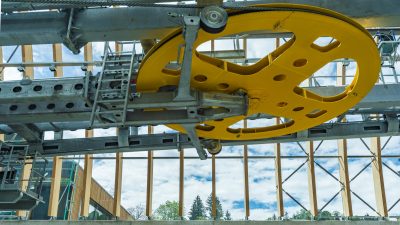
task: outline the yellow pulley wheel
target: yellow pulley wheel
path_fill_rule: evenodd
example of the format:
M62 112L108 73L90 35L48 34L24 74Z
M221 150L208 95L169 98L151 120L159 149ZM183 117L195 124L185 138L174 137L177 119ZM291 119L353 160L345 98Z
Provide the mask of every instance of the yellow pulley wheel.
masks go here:
M274 32L293 32L293 38L254 64L247 66L242 66L204 55L194 51L193 55L191 81L191 88L207 92L234 93L238 90L245 90L249 99L247 115L227 118L216 121L206 121L196 127L198 136L205 138L232 140L245 140L266 138L293 133L321 124L345 112L366 96L377 80L380 67L380 58L375 43L367 31L349 18L328 10L306 6L282 4L278 5L265 5L256 7L268 7L269 11L236 11L229 16L225 29L217 34L211 34L199 29L198 37L194 45L194 49L204 42L228 35L251 33L268 30ZM156 92L165 87L177 86L179 82L180 69L171 62L182 61L183 49L178 53L184 42L182 31L177 30L154 47L144 60L140 69L137 84L138 92ZM346 87L342 93L334 96L323 96L300 87L300 83L308 78L329 62L344 58L354 59L358 63L355 76L351 84ZM249 116L260 113L286 118L284 123L271 126L251 128L233 128L232 125ZM313 42L321 37L331 37L335 40L324 47ZM167 125L181 132L185 132L184 128L179 125Z

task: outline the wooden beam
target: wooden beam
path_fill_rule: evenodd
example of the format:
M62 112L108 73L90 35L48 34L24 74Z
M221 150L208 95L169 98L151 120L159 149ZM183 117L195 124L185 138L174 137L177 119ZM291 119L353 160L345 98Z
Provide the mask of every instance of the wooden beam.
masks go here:
M90 202L90 198L91 192L90 194L92 179L92 174L93 164L92 155L88 154L86 155L85 156L84 162L83 183L83 192L81 210L81 216L84 217L88 217L89 213ZM86 130L85 133L85 137L88 138L92 138L93 136L93 130Z
M123 158L123 154L122 152L118 152L117 154L116 152L116 163L115 176L114 197L114 204L113 213L116 218L120 218L121 212L121 202L122 182L122 175L123 161L122 156ZM123 46L115 41L115 51L117 55L121 55L120 54L123 50ZM117 129L117 136L119 132L119 129Z
M146 200L146 216L149 218L147 219L151 219L152 215L152 205L153 185L153 151L148 151L148 158L147 177L147 190L146 195L147 193ZM152 126L148 126L148 134L152 134L153 132L153 128Z
M4 68L0 68L0 81L3 81L4 79ZM4 63L3 62L3 53L1 45L0 47L0 62ZM0 141L4 141L4 134L0 133Z
M84 47L84 60L87 61L91 61L89 62L93 61L93 50L92 43L87 43ZM93 71L93 65L88 65L88 68L87 66L88 71Z
M315 178L314 161L314 145L312 141L308 142L307 141L306 148L308 156L308 187L309 191L310 207L310 212L313 217L319 216L318 215L317 195Z
M25 160L22 170L21 180L22 179L20 186L22 191L26 191L28 185L32 167L32 161L30 160ZM31 45L23 45L22 47L21 45L22 57L22 61L25 62L33 62L33 50ZM29 68L25 68L23 75L26 78L34 79L34 71L32 67L27 67ZM19 210L15 212L18 217L27 217L27 216L29 212L27 211L23 211Z
M249 189L249 182L248 163L248 145L244 145L243 153L243 157L244 175L244 198L245 216L245 220L248 220L250 216L250 208ZM247 128L247 120L244 120L244 128Z
M25 62L33 62L33 50L32 45L23 45L21 46L22 54L22 61ZM25 70L24 71L23 76L29 78L33 79L34 73L34 68L32 67L27 67L23 69Z
M4 80L4 67L1 67L0 70L0 81ZM1 46L0 47L0 62L3 63L3 50Z
M182 147L180 150L179 160L180 164L179 173L179 207L178 214L181 219L185 218L184 217L184 150Z
M372 138L371 139L371 150L375 157L374 158L372 165L372 172L374 184L375 196L376 203L377 207L377 211L381 217L387 217L388 215L387 205L386 198L384 183L383 172L382 168L381 147L381 141L379 137L374 137Z
M277 142L274 146L275 154L275 176L276 184L277 204L277 208L278 218L283 218L285 215L284 209L283 192L282 174L281 161L281 144ZM275 42L275 46L277 49L280 45L280 39L276 37ZM280 118L276 118L276 125L280 124Z
M277 203L277 208L278 218L283 218L285 213L284 211L283 192L282 176L281 159L281 144L277 142L274 146L275 154L275 175L276 183ZM276 124L279 124L280 122L279 118L276 119Z
M211 215L214 220L215 220L217 216L216 201L216 160L215 155L212 155L212 215Z
M351 193L349 177L348 161L347 156L347 140L343 139L337 141L338 145L339 165L339 176L342 187L341 193L343 209L343 215L346 217L352 217L353 215L352 206Z
M92 178L93 162L92 155L90 154L86 154L88 155L85 155L84 163L83 180L83 192L81 208L81 216L84 217L88 217L89 213L90 204L91 188ZM89 43L84 46L84 60L87 61L93 61L93 58L92 43ZM92 138L94 135L94 130L85 130L85 137L88 138ZM93 66L91 65L87 67L88 71L92 71L93 70Z
M50 195L48 205L48 216L54 218L56 218L58 213L58 206L60 190L61 182L62 162L62 160L60 156L55 156L57 157L53 157L53 166L51 184Z
M20 187L21 191L27 191L32 168L32 161L31 159L27 159L25 160L24 161L24 165L22 170L21 177ZM29 213L29 211L25 211L19 210L17 211L16 212L16 216L20 217L24 217L27 218Z
M123 154L122 152L118 152L117 154L116 152L116 162L115 175L114 194L113 214L116 218L119 218L121 214L121 200L122 180L122 175L123 161L122 156L123 158Z
M61 180L62 163L62 159L63 158L55 156L57 157L53 157L53 168L52 181L50 193L50 198L49 202L48 215L50 217L57 217L58 209L58 204L60 192ZM53 61L56 62L61 62L62 60L62 48L60 44L53 44ZM63 72L62 67L60 67L54 72L54 76L58 78L59 78L63 76Z
M54 44L52 45L53 53L53 61L56 62L62 62L62 45L60 44ZM54 73L54 77L61 78L59 77L63 77L63 67L61 66L56 66L55 69Z
M347 139L342 139L337 141L338 146L339 166L339 179L341 183L342 187L341 193L343 209L343 215L346 217L353 217L352 205L351 194L349 174L348 164L347 149ZM346 66L340 61L337 65L337 85L346 85Z

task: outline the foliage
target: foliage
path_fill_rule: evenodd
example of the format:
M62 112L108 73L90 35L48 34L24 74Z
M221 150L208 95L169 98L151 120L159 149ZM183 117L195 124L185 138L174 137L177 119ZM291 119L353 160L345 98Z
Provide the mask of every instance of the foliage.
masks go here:
M224 220L228 221L232 220L231 215L229 211L230 210L226 210Z
M295 213L291 218L291 219L298 220L311 220L311 218L312 216L310 212L304 209L301 209L301 210Z
M215 220L219 220L223 217L224 213L222 207L222 206L218 197L217 196L215 201L216 203L216 216ZM212 195L211 193L207 199L206 204L206 209L208 214L208 218L212 220L213 219L212 206Z
M193 202L193 203L189 212L189 219L192 220L203 220L207 218L206 215L206 211L203 203L199 195L198 194Z
M160 205L156 210L154 215L156 219L161 220L180 220L179 213L179 203L176 201L166 201L165 203Z

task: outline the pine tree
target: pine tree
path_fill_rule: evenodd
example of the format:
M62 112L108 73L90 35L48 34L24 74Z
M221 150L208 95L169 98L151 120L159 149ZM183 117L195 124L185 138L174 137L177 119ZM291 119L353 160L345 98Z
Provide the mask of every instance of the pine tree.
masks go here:
M230 210L226 210L224 220L228 221L232 220L231 215L229 211Z
M215 220L220 220L223 216L224 215L221 203L220 202L218 197L216 197L216 216ZM208 213L208 218L212 220L213 219L214 219L212 215L213 215L212 210L212 195L211 193L207 199L206 204L206 209Z
M197 195L193 203L189 212L189 219L192 220L202 220L206 218L206 214L204 205L199 195Z

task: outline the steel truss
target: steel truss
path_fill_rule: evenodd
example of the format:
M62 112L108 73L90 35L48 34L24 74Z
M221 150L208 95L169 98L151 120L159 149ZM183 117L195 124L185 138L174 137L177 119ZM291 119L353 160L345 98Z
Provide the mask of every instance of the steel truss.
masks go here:
M39 4L24 3L3 1L2 12L8 13L1 16L2 30L0 34L0 45L44 44L63 43L76 54L87 42L104 41L124 41L161 38L174 29L178 28L182 25L170 15L195 15L196 8L179 6L160 7L162 6L142 7L102 8L86 8L95 5ZM387 27L378 30L390 30L399 31L398 25L400 10L395 0L386 0L378 2L371 0L366 1L355 0L347 7L341 7L346 1L303 1L292 1L297 4L305 4L319 6L340 12L359 21L363 25L370 28L373 33L377 30L373 27ZM14 13L10 12L33 9L62 9L58 12L52 11ZM274 0L265 0L243 4L274 3ZM224 6L240 6L240 3L228 3ZM267 33L271 37L276 37L277 34ZM140 1L131 1L134 4ZM278 34L280 36L288 34ZM158 1L150 1L153 3Z

